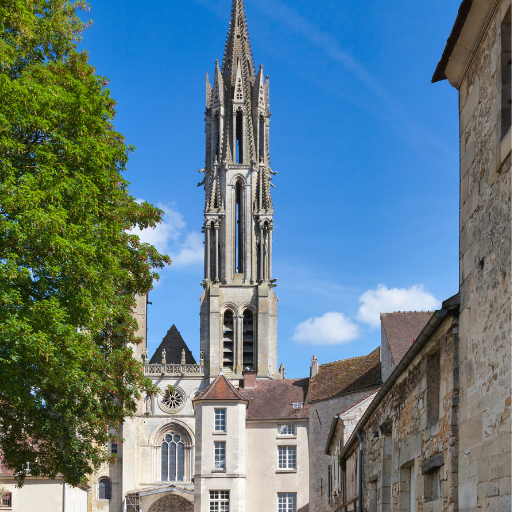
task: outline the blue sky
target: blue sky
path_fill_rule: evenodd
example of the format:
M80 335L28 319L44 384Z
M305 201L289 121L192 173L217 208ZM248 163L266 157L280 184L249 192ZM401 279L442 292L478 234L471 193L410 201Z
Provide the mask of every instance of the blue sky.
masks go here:
M255 61L270 75L271 126L270 145L275 187L274 273L279 300L279 362L284 362L288 377L307 376L312 355L322 363L368 353L380 343L379 312L432 309L458 290L458 125L456 91L445 82L432 85L430 81L456 16L460 0L431 0L428 4L406 0L357 2L344 0L246 0L247 17ZM151 354L174 322L197 358L199 351L199 300L202 290L202 241L200 234L204 198L197 169L204 167L205 72L213 73L215 60L222 58L232 0L186 0L178 1L90 0L93 26L85 32L83 44L99 74L109 77L109 87L118 104L116 126L137 149L129 161L127 176L133 196L159 205L167 212L163 223L156 231L142 235L173 256L174 264L161 273L162 278L150 295L148 346Z

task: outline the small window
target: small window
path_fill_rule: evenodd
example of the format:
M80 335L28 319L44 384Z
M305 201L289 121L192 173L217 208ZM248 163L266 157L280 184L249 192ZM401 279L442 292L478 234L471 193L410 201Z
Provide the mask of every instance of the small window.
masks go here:
M112 442L111 445L111 454L113 455L117 455L118 453L118 444L114 442Z
M218 432L226 432L226 409L215 409L215 431Z
M1 500L0 503L0 507L3 508L12 507L12 493L7 491L2 491L4 492L0 492L0 496Z
M440 468L425 476L425 501L433 501L441 498L441 481Z
M297 493L278 493L278 512L297 512Z
M109 479L107 478L101 478L99 481L99 499L111 500L111 483Z
M278 425L278 435L296 436L296 426L294 425Z
M215 460L214 461L215 465L215 469L226 469L226 444L223 440L219 442L215 442L214 445Z
M303 407L303 402L298 402L300 403L292 403L293 409L302 409Z
M279 469L297 469L297 463L296 446L278 446L278 465Z
M229 512L229 491L210 491L210 512Z

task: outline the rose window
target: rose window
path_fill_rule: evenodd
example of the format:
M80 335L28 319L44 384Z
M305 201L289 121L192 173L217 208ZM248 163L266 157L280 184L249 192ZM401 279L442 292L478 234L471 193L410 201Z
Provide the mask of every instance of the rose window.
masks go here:
M159 406L164 412L173 413L179 412L185 406L186 396L182 389L178 388L179 387L174 388L168 387L162 393L161 397L159 401Z

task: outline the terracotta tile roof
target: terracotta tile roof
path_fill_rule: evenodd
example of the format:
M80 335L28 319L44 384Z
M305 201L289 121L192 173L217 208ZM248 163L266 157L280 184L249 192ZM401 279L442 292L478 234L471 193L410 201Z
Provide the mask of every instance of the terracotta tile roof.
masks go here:
M379 387L360 399L343 410L335 416L339 416L345 413L358 405L362 402L370 397L374 397L381 388Z
M162 349L166 349L166 364L181 364L181 357L182 351L184 348L186 357L185 360L186 364L197 364L191 352L174 324L173 324L154 353L150 361L151 364L160 364L162 361Z
M395 366L399 363L432 316L434 312L396 312L392 313L381 313L381 320L382 326L389 344Z
M204 400L225 400L248 401L247 397L234 387L232 383L221 374L198 396L193 401Z
M306 402L306 397L308 389L309 379L305 378L302 379L289 379L270 381L257 380L257 388L243 389L243 394L249 398L249 406L247 410L247 420L266 419L293 419L308 418L309 414L309 408ZM303 404L302 408L293 409L293 403L299 403Z
M342 394L376 386L380 384L381 375L380 370L380 346L368 355L333 362L320 365L318 374L311 379L310 387L307 400L309 402L328 398Z

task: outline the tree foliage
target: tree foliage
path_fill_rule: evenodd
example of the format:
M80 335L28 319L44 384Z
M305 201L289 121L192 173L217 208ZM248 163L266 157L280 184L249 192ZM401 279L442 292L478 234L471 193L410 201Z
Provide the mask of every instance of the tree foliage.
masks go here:
M63 476L68 483L77 485L108 456L109 427L116 426L135 411L140 391L152 387L127 345L141 341L135 338L136 323L132 316L133 295L147 293L156 274L152 271L170 262L168 258L126 231L134 227L154 227L161 219L162 212L147 203L139 204L129 194L127 181L122 177L131 149L113 126L115 106L105 78L97 76L85 52L76 49L85 26L76 10L88 8L84 3L67 0L4 0L0 2L0 418L0 447L6 467L17 474L22 484L27 461L32 475Z

